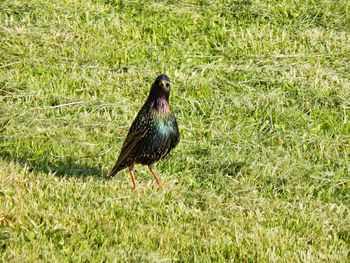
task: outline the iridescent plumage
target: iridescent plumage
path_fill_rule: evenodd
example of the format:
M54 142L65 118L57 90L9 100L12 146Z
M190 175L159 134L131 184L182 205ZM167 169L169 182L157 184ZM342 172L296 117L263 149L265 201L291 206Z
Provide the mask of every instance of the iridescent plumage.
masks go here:
M109 175L109 177L113 176L124 168L129 167L131 176L133 181L134 189L137 186L133 171L135 163L139 163L144 165L148 165L150 170L155 178L160 189L162 186L154 169L153 164L166 156L179 142L179 131L175 116L171 112L169 103L170 87L170 78L166 75L162 74L157 77L152 86L148 97L145 103L137 115L130 128L127 136L124 142L119 156L115 165Z

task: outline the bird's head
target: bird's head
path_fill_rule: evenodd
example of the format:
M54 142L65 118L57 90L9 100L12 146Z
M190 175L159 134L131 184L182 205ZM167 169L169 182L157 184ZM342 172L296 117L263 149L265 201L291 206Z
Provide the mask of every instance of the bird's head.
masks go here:
M162 74L158 76L152 85L150 93L150 96L154 98L158 98L163 97L167 99L168 100L170 93L170 80L168 76L164 74Z

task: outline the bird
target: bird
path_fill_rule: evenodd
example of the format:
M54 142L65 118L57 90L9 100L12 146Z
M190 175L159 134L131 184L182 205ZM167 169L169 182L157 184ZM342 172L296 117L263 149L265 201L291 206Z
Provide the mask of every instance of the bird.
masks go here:
M114 176L120 171L128 167L134 190L139 186L135 178L134 172L135 164L147 165L157 183L158 190L164 187L158 177L154 164L169 154L171 150L177 146L180 140L180 135L178 125L175 116L172 112L170 107L169 100L171 86L169 77L165 74L160 74L155 80L152 85L148 96L144 104L139 111L131 125L125 140L123 144L118 158L114 166L108 176L109 178Z

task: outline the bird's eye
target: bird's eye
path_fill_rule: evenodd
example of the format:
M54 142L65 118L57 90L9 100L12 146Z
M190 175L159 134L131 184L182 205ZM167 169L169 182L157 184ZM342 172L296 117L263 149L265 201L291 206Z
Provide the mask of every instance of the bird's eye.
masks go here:
M170 83L167 82L166 84L166 88L169 88L170 87Z

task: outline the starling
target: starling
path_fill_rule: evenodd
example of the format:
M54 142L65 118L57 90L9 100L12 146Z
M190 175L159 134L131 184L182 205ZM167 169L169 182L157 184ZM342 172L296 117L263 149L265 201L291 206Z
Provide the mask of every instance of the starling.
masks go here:
M146 101L137 115L131 126L124 142L119 156L115 165L111 171L108 177L114 176L121 170L128 166L134 189L138 186L134 174L134 167L136 163L147 165L149 169L156 181L159 188L164 188L158 177L153 164L165 157L179 142L179 131L176 119L170 109L169 101L170 89L170 80L167 75L161 74L156 79L152 85L148 97Z

